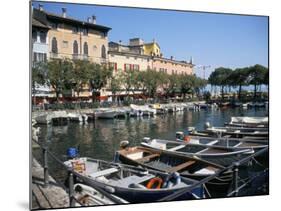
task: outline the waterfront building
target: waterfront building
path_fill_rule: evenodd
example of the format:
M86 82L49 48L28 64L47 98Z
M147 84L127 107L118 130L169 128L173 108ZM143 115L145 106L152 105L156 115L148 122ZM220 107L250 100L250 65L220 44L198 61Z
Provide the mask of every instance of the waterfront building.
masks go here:
M155 71L160 71L164 72L168 74L185 74L189 75L193 74L193 69L194 65L191 60L189 62L185 61L181 61L175 60L171 55L171 58L170 59L166 58L153 56L152 59L152 69L157 70Z
M118 69L126 71L127 70L144 70L151 69L164 72L168 74L193 74L193 70L194 64L193 66L191 59L189 62L176 60L172 57L170 59L164 58L162 53L161 53L159 44L154 40L150 43L145 43L142 39L138 38L134 38L129 40L129 44L127 45L122 44L120 40L117 44L117 42L109 42L109 61L114 70L118 70Z
M33 68L36 64L36 63L45 62L47 61L48 49L48 39L47 34L50 29L47 25L34 18L32 18L32 46L31 44L32 54L31 56L32 60L32 64ZM35 87L33 87L32 94L33 97L48 97L50 89L47 85L43 86L44 85L35 84Z
M34 16L42 20L40 21L42 22L50 27L48 34L49 44L49 58L59 58L82 59L86 59L99 64L106 63L108 60L107 56L108 46L108 32L112 28L96 24L96 16L89 17L87 21L78 20L67 16L66 8L62 8L62 14L60 15L44 11L42 7L38 9L34 9Z
M108 64L108 32L112 29L102 25L97 25L95 16L89 17L86 21L78 20L68 16L66 8L62 8L62 12L61 15L55 14L45 11L40 4L39 9L33 9L33 17L38 20L49 28L46 40L48 48L47 59L66 58L74 60L75 59L79 59L88 60L94 63L101 64ZM88 86L85 86L83 91L78 96L85 97L90 97L91 93ZM75 92L71 91L65 94L71 96L76 96Z
M114 72L118 71L116 70L126 71L130 70L139 71L144 71L152 68L152 60L151 56L145 55L142 48L134 46L130 46L122 45L121 43L109 42L109 49L108 53L110 66L113 68Z

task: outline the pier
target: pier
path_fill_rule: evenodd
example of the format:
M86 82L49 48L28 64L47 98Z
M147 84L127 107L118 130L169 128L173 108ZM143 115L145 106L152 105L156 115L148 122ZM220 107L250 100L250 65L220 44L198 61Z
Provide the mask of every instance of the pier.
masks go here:
M69 207L69 198L68 194L52 177L48 175L48 184L45 184L44 172L44 168L40 165L36 159L33 159L32 162L32 209L37 209L56 208Z

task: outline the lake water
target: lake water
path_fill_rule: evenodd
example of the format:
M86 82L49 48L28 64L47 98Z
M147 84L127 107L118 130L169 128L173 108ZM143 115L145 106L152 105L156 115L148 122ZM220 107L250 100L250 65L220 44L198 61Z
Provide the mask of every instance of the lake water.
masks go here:
M107 120L99 120L83 125L76 123L70 123L66 126L41 126L41 132L39 140L47 143L50 151L51 151L61 159L65 160L66 151L69 147L80 146L80 156L85 156L103 160L112 161L114 157L115 151L119 149L119 143L124 140L128 140L131 146L138 145L144 137L168 139L173 140L177 131L183 131L187 132L187 127L192 126L198 129L204 129L204 123L208 121L214 126L223 126L225 122L228 122L232 116L268 116L268 111L264 108L243 109L241 108L234 109L230 108L225 108L227 109L192 111L179 112L174 114L160 115L150 118L135 118ZM58 178L66 174L62 173L61 166L57 165L50 157L49 162L51 172ZM37 149L32 151L34 156L41 160L41 150Z

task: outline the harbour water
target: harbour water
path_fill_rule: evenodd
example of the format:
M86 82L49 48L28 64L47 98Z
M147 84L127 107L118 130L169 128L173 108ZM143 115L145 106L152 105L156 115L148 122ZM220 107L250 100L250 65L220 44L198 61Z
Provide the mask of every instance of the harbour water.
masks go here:
M216 110L212 109L197 111L186 111L163 115L159 115L155 117L132 118L108 120L97 120L88 124L70 123L66 126L41 126L39 141L48 145L49 150L62 160L66 159L65 153L68 147L79 146L80 156L85 156L103 160L112 161L114 157L115 151L119 149L119 143L124 140L128 140L131 146L139 145L143 137L159 138L173 140L175 139L175 133L178 131L182 131L187 132L187 127L195 127L198 129L203 129L205 122L209 122L214 126L223 126L225 122L228 122L232 116L268 116L268 111L264 108L258 108L246 109L238 108L234 109L230 108L221 108ZM65 177L65 173L59 165L50 159L49 164L50 170L52 175L59 179L63 179ZM32 154L40 161L41 159L41 149L34 149Z

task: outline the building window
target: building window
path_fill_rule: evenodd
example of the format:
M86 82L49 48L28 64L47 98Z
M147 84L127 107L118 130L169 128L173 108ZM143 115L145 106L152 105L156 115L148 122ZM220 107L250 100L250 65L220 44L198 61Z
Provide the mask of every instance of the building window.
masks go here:
M110 62L109 64L110 68L114 69L113 70L117 71L117 63L113 62Z
M68 48L68 41L63 41L63 43L62 47L64 48Z
M37 42L37 31L32 31L32 37L33 43L36 42Z
M33 55L33 62L46 62L47 60L47 54L45 53L38 53L34 52Z
M138 72L139 68L139 65L135 64L133 66L133 70L137 70Z
M104 59L106 59L106 49L104 45L102 45L101 52L101 57Z
M88 55L88 46L87 42L84 42L83 51L84 49L84 55Z
M75 40L73 44L73 54L78 54L78 44L76 40Z
M58 53L58 50L57 41L55 37L52 38L52 43L51 52L54 53Z
M88 29L87 28L83 28L82 31L83 35L87 36L88 34Z
M74 34L78 33L78 27L73 27L72 29L72 33L76 33Z
M42 31L40 33L40 42L42 43L46 43L46 33Z
M131 70L131 65L129 64L124 64L124 69L125 71L130 70Z

